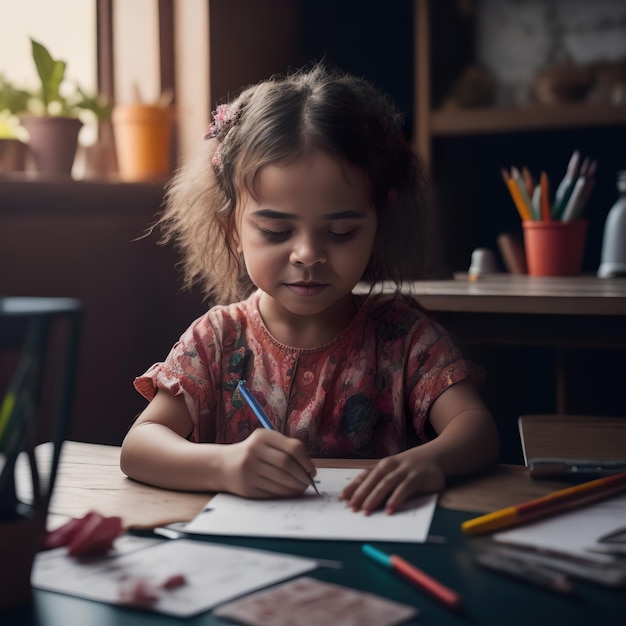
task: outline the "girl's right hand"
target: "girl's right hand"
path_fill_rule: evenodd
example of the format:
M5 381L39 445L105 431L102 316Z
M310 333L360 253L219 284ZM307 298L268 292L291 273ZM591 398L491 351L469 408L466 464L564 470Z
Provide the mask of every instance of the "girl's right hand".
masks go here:
M256 428L247 439L241 442L223 446L224 459L223 464L225 481L224 490L244 497L259 498L289 497L302 494L310 484L310 475L315 477L315 467L306 452L305 446L300 440L286 436L276 431L260 428Z

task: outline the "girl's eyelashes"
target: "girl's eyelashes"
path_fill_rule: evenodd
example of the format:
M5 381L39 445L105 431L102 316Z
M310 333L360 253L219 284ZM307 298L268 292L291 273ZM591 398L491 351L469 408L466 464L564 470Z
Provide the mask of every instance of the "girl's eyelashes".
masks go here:
M287 240L291 233L289 230L283 231L274 231L262 228L258 228L261 235L271 242L281 242Z
M284 242L291 236L292 232L291 230L279 231L275 231L262 228L258 228L261 235L269 241L275 243ZM345 242L350 240L354 236L358 229L354 229L347 232L343 232L341 233L332 231L328 231L328 238L335 242Z
M330 230L328 234L330 239L337 242L342 242L349 241L356 234L357 230L355 229L344 233L339 233L331 231Z

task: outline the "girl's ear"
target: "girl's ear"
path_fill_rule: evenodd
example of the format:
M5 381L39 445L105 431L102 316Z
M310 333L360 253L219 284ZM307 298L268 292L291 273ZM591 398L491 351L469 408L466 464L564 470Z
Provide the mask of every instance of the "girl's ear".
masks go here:
M240 235L241 224L241 220L238 215L235 224L232 235L234 247L238 254L242 254L241 240Z
M238 228L236 227L233 232L232 235L232 243L234 248L238 254L241 254L242 252L241 242Z

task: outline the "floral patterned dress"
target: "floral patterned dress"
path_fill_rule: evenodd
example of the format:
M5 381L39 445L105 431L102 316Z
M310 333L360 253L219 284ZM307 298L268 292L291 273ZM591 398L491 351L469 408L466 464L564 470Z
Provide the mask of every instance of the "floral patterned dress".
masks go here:
M165 389L177 396L183 395L194 424L192 439L197 442L235 443L245 439L260 424L236 388L239 380L244 379L277 430L304 442L310 456L336 458L379 458L400 452L408 446L428 440L428 412L435 399L449 386L467 378L477 385L482 382L482 370L464 358L443 328L427 316L413 299L406 297L371 296L359 298L360 308L347 327L329 343L312 349L298 349L281 344L266 330L258 306L261 291L256 291L245 301L225 306L215 306L191 324L171 350L164 362L156 363L134 383L137 390L150 401L158 389Z

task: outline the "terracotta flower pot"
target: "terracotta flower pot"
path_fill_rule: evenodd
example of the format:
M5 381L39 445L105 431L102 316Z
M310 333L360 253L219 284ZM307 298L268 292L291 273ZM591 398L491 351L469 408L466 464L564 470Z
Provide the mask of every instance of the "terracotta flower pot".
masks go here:
M42 174L57 174L70 176L75 158L78 141L78 135L83 124L79 119L66 117L26 116L21 118L21 123L29 134L28 146L35 170Z
M170 108L146 104L117 105L112 111L112 120L120 178L127 182L150 181L157 182L166 180L170 172L170 149L173 119L173 112Z
M11 138L0 138L0 172L22 172L25 168L26 144L17 139Z

